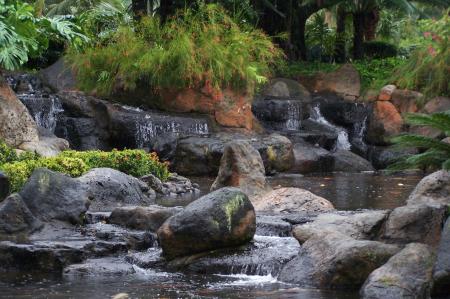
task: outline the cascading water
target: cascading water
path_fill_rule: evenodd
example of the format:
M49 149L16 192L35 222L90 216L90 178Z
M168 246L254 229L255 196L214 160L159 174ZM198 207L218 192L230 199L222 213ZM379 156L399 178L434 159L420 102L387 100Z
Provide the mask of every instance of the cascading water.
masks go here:
M294 101L288 100L287 103L288 107L287 110L288 118L286 121L285 126L286 130L290 130L292 131L299 130L300 128L300 106L298 102L299 101Z
M310 116L310 120L321 124L326 126L330 128L338 134L338 136L336 144L334 148L335 152L337 150L350 150L351 148L351 144L349 140L349 136L347 131L344 128L336 126L332 124L325 119L321 113L320 109L320 105L315 105L311 110Z

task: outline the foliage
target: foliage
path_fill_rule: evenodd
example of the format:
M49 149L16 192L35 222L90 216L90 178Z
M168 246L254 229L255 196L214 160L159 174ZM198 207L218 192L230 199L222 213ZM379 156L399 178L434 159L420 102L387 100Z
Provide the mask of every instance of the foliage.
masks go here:
M278 65L276 71L277 76L295 79L301 76L310 76L314 75L319 72L323 72L326 73L334 71L338 69L340 65L338 64L334 64L315 61L288 61L290 62L283 63Z
M0 0L0 67L9 70L16 69L27 61L31 57L37 57L47 49L50 41L65 41L71 44L75 47L78 47L88 39L78 31L81 29L69 20L62 16L48 17L37 16L34 7L30 4L16 0Z
M155 17L145 17L133 28L129 26L121 26L107 45L97 44L88 48L82 53L71 53L70 59L78 76L80 87L84 90L95 91L99 94L108 95L119 85L126 90L135 88L138 82L145 82L154 89L195 87L200 88L207 85L217 88L240 88L252 91L257 84L265 81L270 72L270 67L277 59L282 57L282 53L263 32L246 25L238 25L218 5L201 5L197 10L187 9L163 24Z
M404 64L407 60L401 57L392 57L388 58L380 59L365 60L361 60L354 63L353 64L358 71L361 77L361 88L363 92L371 88L377 90L378 90L383 86L387 84L386 79L390 77L392 73L392 70Z
M306 41L308 45L312 48L312 52L316 51L319 52L316 56L314 52L310 55L313 60L317 59L320 61L322 61L323 56L328 57L332 57L334 53L334 43L336 39L336 34L335 29L329 26L325 19L325 15L323 11L315 14L307 21L306 27Z
M398 51L397 47L393 44L387 42L379 41L369 41L371 42L366 42L363 44L365 57L381 59L382 58L396 57L398 53Z
M5 172L9 177L12 191L18 191L31 175L34 170L38 168L47 168L51 170L63 173L73 177L79 177L92 168L112 168L133 176L138 177L151 173L164 181L169 177L168 164L160 162L156 154L154 153L149 154L142 150L114 150L110 152L94 151L79 152L75 151L66 151L55 157L45 158L33 153L26 152L19 155L16 154L15 150L7 146L4 142L0 141L0 170Z
M450 143L431 138L426 136L411 134L406 134L395 137L392 141L399 147L406 148L412 147L421 149L423 151L418 154L403 158L389 167L392 170L417 168L426 169L430 168L437 169L441 168L443 169L450 170ZM409 124L417 126L427 126L441 131L445 136L450 137L450 110L446 112L436 113L431 115L421 114L411 114L406 117L406 120Z

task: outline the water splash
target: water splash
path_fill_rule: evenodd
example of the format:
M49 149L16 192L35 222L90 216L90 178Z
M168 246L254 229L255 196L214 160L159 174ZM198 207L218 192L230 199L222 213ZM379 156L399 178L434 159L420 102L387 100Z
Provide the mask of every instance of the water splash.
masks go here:
M299 130L301 125L300 120L300 106L298 102L299 101L294 101L288 100L287 102L288 106L287 110L288 116L288 118L285 124L285 128L288 130L292 131Z

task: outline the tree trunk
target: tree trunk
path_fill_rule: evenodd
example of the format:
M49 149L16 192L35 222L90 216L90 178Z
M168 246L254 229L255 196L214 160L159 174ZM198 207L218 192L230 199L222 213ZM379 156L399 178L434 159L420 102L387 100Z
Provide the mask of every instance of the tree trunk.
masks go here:
M371 41L375 39L376 37L376 32L377 28L380 18L380 13L378 8L376 8L371 11L367 13L365 17L364 31L365 40L367 41Z
M147 8L147 0L132 0L132 10L135 17L136 18L138 18L146 14Z
M356 59L362 59L364 56L363 41L364 43L364 13L358 13L360 12L356 13L353 13L353 24L354 28L353 47L353 58Z
M302 17L298 17L297 22L297 30L295 30L295 34L296 33L294 37L293 42L297 49L299 59L306 61L307 59L307 48L306 44L305 33L307 17L303 16Z
M335 48L334 53L335 61L339 63L342 63L346 61L346 53L345 34L346 30L345 25L345 21L347 13L344 8L340 4L337 9L336 31L336 35Z

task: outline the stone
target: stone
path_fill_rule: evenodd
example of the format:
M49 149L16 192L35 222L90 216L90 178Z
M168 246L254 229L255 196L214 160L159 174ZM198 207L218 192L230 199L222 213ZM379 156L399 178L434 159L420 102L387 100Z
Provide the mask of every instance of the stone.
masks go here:
M334 162L333 155L328 151L322 148L312 145L302 142L304 143L294 143L293 150L295 162L289 170L289 173L298 173L303 174L319 172L329 172L333 171L334 166Z
M309 92L306 88L296 81L290 79L282 78L275 78L270 80L270 82L266 85L261 94L262 95L267 97L290 98L297 98L301 99L305 101L309 100L310 96Z
M405 244L413 242L419 242L435 246L439 243L443 223L445 219L446 208L442 206L418 205L408 205L394 209L389 216L385 224L384 231L381 239L392 243L398 243Z
M393 93L397 88L395 85L385 85L380 91L378 98L379 101L390 101Z
M411 298L430 298L430 289L432 281L432 269L434 258L432 251L427 245L417 243L413 243L407 245L404 249L389 259L387 263L371 273L360 292L361 298L368 299L388 299Z
M410 195L407 201L408 204L419 204L423 203L434 204L439 204L450 205L450 172L445 170L440 170L429 175L422 179L418 184Z
M385 169L391 164L395 162L399 159L405 157L418 153L418 149L400 149L393 146L369 146L367 154L369 160L376 169Z
M4 140L8 145L15 148L26 142L39 142L39 136L36 124L26 108L11 89L4 78L0 76L0 139Z
M136 272L131 264L128 263L119 258L111 258L107 258L93 259L89 259L80 264L76 264L70 265L64 268L63 273L63 277L67 279L80 278L86 277L90 278L95 277L115 277L124 276L132 274Z
M253 197L263 193L270 188L266 182L264 165L261 157L258 151L247 142L243 141L236 141L225 144L224 153L221 160L218 176L211 187L211 191L213 191L225 187L239 187L248 197Z
M361 286L372 271L381 266L391 257L399 251L398 247L375 241L356 240L342 234L336 233L324 233L316 235L307 240L303 245L298 256L285 265L278 278L282 282L292 283L296 284L300 287L312 287L324 289L357 289Z
M256 228L256 235L261 236L287 237L291 236L292 226L289 222L283 220L281 216L263 215L257 215L256 222L257 227Z
M439 246L437 250L437 257L436 262L434 266L433 273L433 281L434 279L433 288L433 295L437 296L442 295L448 295L448 291L450 290L450 235L450 218L448 218L444 226L440 241Z
M91 202L90 211L112 211L114 208L122 206L147 205L154 204L154 200L156 196L154 191L148 187L148 185L136 178L113 169L105 168L97 168L91 170L87 173L78 179L78 181L86 191Z
M20 145L19 149L31 152L35 152L40 155L46 157L52 157L56 156L61 152L70 148L69 142L65 139L54 137L40 137L40 140L35 142L25 142Z
M9 178L4 173L0 171L0 202L6 198L9 195L10 191L10 185Z
M29 234L41 228L42 224L39 220L35 218L22 200L19 194L15 193L10 196L0 203L0 240L15 240L23 238L25 239Z
M302 120L304 119L302 109L303 111L303 105L302 101L291 97L284 98L264 97L255 99L252 104L252 111L256 117L267 130L286 131L294 131L300 129Z
M338 150L332 154L334 158L334 171L343 172L354 172L373 171L375 170L371 163L365 159L349 151L343 150Z
M91 224L100 223L98 222L106 223L109 218L111 214L111 212L92 212L88 211L87 213L86 211L85 218L86 224Z
M161 180L152 174L148 174L140 178L143 182L147 183L148 186L156 192L159 193L163 193L163 184Z
M156 232L167 219L176 214L182 211L184 209L176 207L171 208L153 205L154 206L143 207L139 206L123 207L115 208L108 219L109 223L118 225L132 229L141 230L147 230L151 231Z
M441 96L432 99L428 101L425 105L422 110L426 113L431 114L438 112L444 112L450 110L450 98Z
M390 143L389 140L392 137L399 134L402 130L403 126L403 120L400 114L392 103L387 101L378 101L373 104L372 112L369 117L367 133L366 139L370 144L379 145L385 145Z
M318 215L314 221L295 226L293 232L294 237L302 244L312 237L316 235L327 233L337 233L356 239L373 239L378 236L382 226L388 215L388 211L365 211L363 212L350 213L346 212L339 212L327 213Z
M220 189L200 198L190 204L181 212L169 218L158 230L157 235L165 257L169 260L176 258L226 247L238 246L246 243L252 239L256 229L256 218L254 209L248 197L237 188L228 187Z
M411 113L415 113L419 111L418 105L423 101L424 95L418 92L409 90L402 90L398 89L393 92L391 102L397 109L400 114Z
M48 67L39 71L39 76L46 85L51 87L54 91L75 90L76 88L76 77L71 67L64 62L64 57L60 57L55 63Z
M78 180L57 172L54 172L43 168L39 168L34 171L29 179L19 193L26 205L34 216L45 222L55 220L65 221L74 224L82 224L84 215L89 206L89 200L84 187Z
M256 198L252 199L253 206L257 212L273 213L277 214L284 213L295 213L307 211L308 212L325 212L334 210L333 204L327 200L312 193L306 190L298 188L279 188Z

